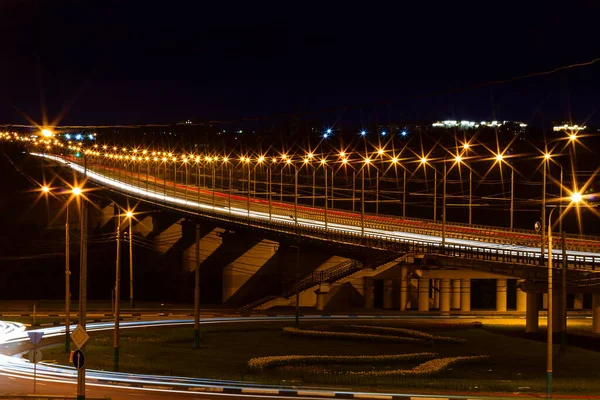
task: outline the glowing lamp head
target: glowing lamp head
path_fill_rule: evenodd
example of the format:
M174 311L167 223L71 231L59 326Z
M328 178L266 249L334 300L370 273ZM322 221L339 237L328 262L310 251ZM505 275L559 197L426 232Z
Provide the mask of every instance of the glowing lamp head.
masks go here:
M260 163L264 162L265 158L264 156L260 156L258 159L259 164Z
M455 158L455 162L458 163L460 163L462 161L462 157L460 156L456 156Z
M464 143L462 147L466 150L467 148L468 150L470 146L469 143Z
M392 161L393 165L394 164L398 163L398 159L397 157L393 157L391 161Z
M284 154L280 157L284 160L288 159L287 158L287 155L285 154Z
M360 132L361 136L365 136L366 135L366 131L364 130L363 130Z
M82 194L82 189L78 187L74 187L72 190L72 194L76 196L78 196Z
M326 132L327 134L331 134L332 132L332 130L331 129L327 129Z
M51 137L53 136L53 132L51 130L47 129L42 129L41 131L41 135L45 137Z
M223 162L228 162L228 157L223 157Z
M569 138L571 141L575 141L577 139L577 135L575 134L571 134L569 137Z
M126 217L128 218L132 218L133 216L133 212L131 211L127 211L126 213Z
M368 164L366 165L370 164L371 160L370 158L367 158L364 160L365 164Z
M50 188L46 186L42 186L41 190L43 191L41 192L48 193L50 190Z
M420 161L422 164L426 164L428 160L427 159L426 157L422 157L420 160Z
M312 159L314 157L313 153L308 153L307 155L308 159Z
M340 157L345 157L346 155L347 154L343 151L342 150L339 154Z
M501 162L503 159L504 158L502 154L498 154L495 156L495 160L498 162Z
M348 160L347 158L343 158L342 161L343 164L347 164Z
M377 151L379 155L382 155L384 152L384 150L380 148L381 149L377 149L379 150Z
M571 196L571 202L574 203L579 203L582 199L583 197L581 193L576 191L577 192L573 192Z
M549 153L545 153L544 156L545 159L548 160L551 158L551 154Z
M309 163L309 159L307 158L306 158L302 161L306 164Z
M289 164L291 164L291 159L286 159L286 163Z
M325 165L327 161L325 160L327 159L321 159L320 163L323 165Z

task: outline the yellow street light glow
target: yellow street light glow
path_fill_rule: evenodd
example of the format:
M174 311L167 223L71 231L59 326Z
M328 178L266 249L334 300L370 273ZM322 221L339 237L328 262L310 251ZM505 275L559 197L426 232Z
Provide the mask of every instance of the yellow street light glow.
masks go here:
M41 131L41 135L45 137L51 137L53 136L53 132L51 130L47 129L42 129Z
M307 156L310 160L311 159L313 158L313 153L308 153Z
M280 157L284 160L287 159L287 155L285 154L284 154Z
M503 156L502 154L497 154L495 157L496 161L500 162L501 161L502 161L504 157Z
M456 156L455 158L455 162L458 163L460 163L462 161L462 157L460 156Z
M76 196L77 196L81 195L82 191L81 188L77 187L74 187L72 190L72 194Z
M370 158L365 158L364 162L366 163L364 164L370 164L371 160Z
M223 157L223 162L228 162L228 157Z
M342 161L343 164L347 164L348 161L347 158L343 158Z
M426 161L428 161L426 157L422 157L420 160L421 163L424 164L428 162Z
M393 157L391 161L392 161L393 164L396 164L398 162L398 158L397 157Z
M381 155L384 153L384 150L380 148L379 150L378 148L378 154Z
M46 186L42 186L41 190L46 193L49 192L50 188Z
M245 157L243 155L241 158L240 156L240 161L244 162L245 161Z
M209 162L213 160L212 159L210 156L205 156L205 161Z
M470 147L469 143L464 143L463 146L464 149L468 149Z
M260 163L264 162L265 158L264 156L260 156L258 159L258 163Z
M272 160L273 163L276 163L277 162L277 158L275 157L273 157Z
M345 157L346 153L343 151L342 150L339 154L340 157Z
M545 159L548 160L551 158L551 154L549 153L545 153L544 156Z
M184 157L183 160L182 158L183 163L187 163L188 159Z
M574 203L579 203L582 199L582 194L579 192L576 191L572 193L571 198L571 202Z
M164 156L162 159L163 162L166 162L167 160L166 156L165 158Z
M307 158L306 158L303 160L305 164L308 163L309 163L309 159Z
M321 159L320 163L324 165L324 163L325 165L327 161L325 160L327 159Z
M569 138L571 141L575 141L577 139L577 135L575 134L571 134L569 137Z
M126 213L126 217L128 218L132 218L133 216L133 212L131 211L127 211Z
M287 159L286 162L287 164L291 164L291 159Z

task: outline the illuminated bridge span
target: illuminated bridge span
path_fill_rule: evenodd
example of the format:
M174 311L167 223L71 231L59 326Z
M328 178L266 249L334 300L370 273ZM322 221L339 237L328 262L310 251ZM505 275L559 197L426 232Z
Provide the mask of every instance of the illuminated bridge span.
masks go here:
M31 153L71 168L80 173L86 173L89 180L99 185L134 198L154 203L173 210L198 215L216 220L320 240L333 241L347 245L362 246L407 254L430 254L449 259L457 257L468 259L534 265L540 265L540 235L532 231L453 223L437 222L428 220L369 214L328 208L326 200L324 207L311 206L298 195L298 176L297 169L290 191L284 193L283 183L274 183L269 168L266 181L258 183L265 189L260 193L255 179L253 189L250 172L236 179L230 167L217 181L215 168L203 175L191 164L183 164L167 170L166 163L156 163L156 168L121 168L122 164L97 157L78 158L51 154ZM580 235L566 235L566 251L568 267L591 270L600 265L600 238ZM563 259L561 239L554 240L553 258L557 263ZM359 200L364 211L364 195ZM318 188L323 193L327 193L326 189ZM281 201L290 197L293 201Z

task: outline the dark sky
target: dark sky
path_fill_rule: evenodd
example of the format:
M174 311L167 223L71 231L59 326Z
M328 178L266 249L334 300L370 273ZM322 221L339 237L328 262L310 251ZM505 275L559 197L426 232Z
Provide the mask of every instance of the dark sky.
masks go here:
M360 105L364 107L344 110L355 118L442 119L515 119L532 122L572 116L576 121L599 120L600 64L512 83L449 94L445 92L477 84L550 69L600 57L597 1L581 2L428 1L364 2L239 2L175 1L123 1L1 0L0 13L0 123L26 123L17 109L41 121L41 93L51 120L70 105L61 122L65 124L97 124L173 122L187 118L198 120L233 119ZM336 111L322 117L330 118L343 111ZM368 105L387 101L388 105Z

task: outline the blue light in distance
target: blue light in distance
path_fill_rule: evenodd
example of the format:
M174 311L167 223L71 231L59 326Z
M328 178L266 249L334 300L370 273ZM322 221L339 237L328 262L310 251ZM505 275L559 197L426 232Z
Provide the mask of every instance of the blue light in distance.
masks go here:
M323 134L323 137L326 138L330 135L326 132L326 133Z
M386 131L382 131L381 134L383 136L387 135L386 134Z
M360 132L361 136L365 136L366 135L366 131L364 130L363 130Z
M327 129L326 133L329 134L333 133L332 132L332 130L331 129Z
M402 132L401 130L401 135L404 136L408 135L407 134L407 133L404 129Z
M71 135L69 134L65 134L65 138L67 139L71 139Z
M88 137L90 140L94 140L94 135L93 134L89 134Z
M81 134L77 134L75 137L76 140L82 140L82 136Z

